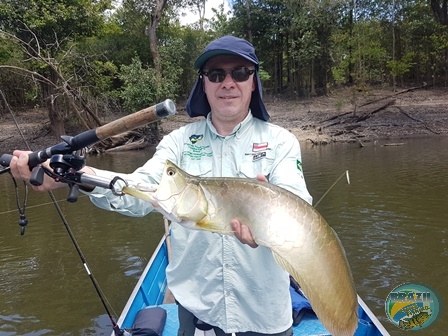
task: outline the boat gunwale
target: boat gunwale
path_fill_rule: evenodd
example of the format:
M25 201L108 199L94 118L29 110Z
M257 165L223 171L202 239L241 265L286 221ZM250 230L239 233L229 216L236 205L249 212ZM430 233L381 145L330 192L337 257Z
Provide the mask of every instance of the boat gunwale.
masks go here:
M127 316L133 303L141 288L144 281L160 251L164 245L167 237L163 235L146 266L139 278L139 279L134 287L132 292L129 297L124 307L123 308L119 318L118 317L117 325L121 327ZM113 331L111 336L116 336Z
M139 293L143 283L145 282L146 278L158 255L163 247L166 243L166 235L163 235L145 268L139 278L132 292L127 301L117 322L117 325L121 327L125 320L131 308L136 297ZM390 336L389 332L385 328L382 324L359 295L357 295L358 300L358 304L370 320L371 323L375 326L382 336ZM111 336L115 336L115 332L112 332Z

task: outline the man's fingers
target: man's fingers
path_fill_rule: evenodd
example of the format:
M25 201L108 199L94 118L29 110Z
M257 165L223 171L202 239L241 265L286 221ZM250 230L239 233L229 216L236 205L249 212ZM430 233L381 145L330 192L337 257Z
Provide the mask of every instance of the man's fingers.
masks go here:
M234 219L230 223L235 235L240 241L241 243L246 244L254 248L258 246L254 240L251 232L249 227L238 220Z

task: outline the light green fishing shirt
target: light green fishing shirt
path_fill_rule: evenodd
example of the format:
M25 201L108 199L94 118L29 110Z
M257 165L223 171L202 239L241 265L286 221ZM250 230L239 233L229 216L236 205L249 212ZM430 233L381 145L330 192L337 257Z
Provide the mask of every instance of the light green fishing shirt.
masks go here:
M180 303L202 321L218 327L229 333L250 331L269 334L283 332L292 325L292 308L289 290L289 275L275 261L270 250L262 246L253 248L239 242L234 236L183 228L174 222L171 227L172 259L167 270L168 286ZM260 173L268 177L269 182L291 191L310 203L312 199L306 187L302 170L300 145L295 136L283 128L255 118L249 113L245 120L234 128L231 134L224 137L218 134L210 119L211 114L205 119L186 125L164 137L152 158L130 175L119 174L132 184L142 183L159 183L166 160L170 160L190 174L205 177L230 177L255 178ZM129 196L117 197L108 190L97 187L90 195L92 201L99 207L131 216L144 216L153 210L151 204ZM96 169L96 175L111 178L118 174ZM262 205L270 207L268 203Z

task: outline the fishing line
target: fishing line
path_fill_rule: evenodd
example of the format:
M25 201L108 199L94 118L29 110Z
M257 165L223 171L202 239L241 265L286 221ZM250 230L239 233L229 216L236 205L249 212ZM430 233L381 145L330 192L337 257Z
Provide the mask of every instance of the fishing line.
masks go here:
M44 203L33 205L27 205L26 208L29 209L36 208L44 206L51 205L54 203L52 202L46 202L48 203ZM9 210L1 212L0 211L0 215L11 213L17 211L15 210ZM60 200L55 201L59 203L63 202L65 202L68 200L64 199L60 199ZM87 197L86 195L82 195L78 197L81 198Z
M109 310L108 305L112 307L108 301L106 305L107 300L102 292L98 283L90 270L79 245L76 240L67 220L66 219L53 193L50 189L48 193L56 209L58 214L61 219L68 234L78 254L89 277L98 295L109 318L112 324L112 328L116 336L123 336L125 331L120 329ZM19 223L21 226L21 235L24 235L24 229L26 224L22 226L20 223L27 223L25 211L28 194L28 187L24 181L26 191L25 194L24 206L20 208L20 203L17 198L17 203L20 215ZM21 130L19 125L12 110L7 102L2 90L0 90L0 94L4 101L6 107L10 113L15 124L28 150L32 151L30 146ZM15 179L13 177L14 184L17 186ZM18 195L17 190L15 195Z
M19 213L19 218L20 232L22 236L25 234L25 228L28 223L25 213L28 196L28 187L25 181L22 181L24 186L24 194L25 192L23 203L23 207L20 206L19 191L17 183L15 179L9 170L7 172L9 173L13 181L15 188L15 192L17 208ZM0 90L0 94L5 104L6 108L9 112L20 135L24 141L29 150L31 150L29 145L24 135L21 130L13 112L8 103L4 94L2 90Z
M347 181L347 183L350 184L349 172L347 169L345 172L341 174L341 175L328 189L316 203L314 206L315 207L319 206L318 205L323 199L331 190L339 181L345 174Z
M15 188L16 203L17 209L19 213L20 218L19 219L19 224L21 228L21 235L24 235L25 231L25 228L28 223L28 221L26 218L25 212L27 205L28 193L28 189L26 183L24 183L25 187L25 194L23 202L23 206L20 205L19 194L19 189L15 178L13 177L11 172L8 172L10 175L14 184Z

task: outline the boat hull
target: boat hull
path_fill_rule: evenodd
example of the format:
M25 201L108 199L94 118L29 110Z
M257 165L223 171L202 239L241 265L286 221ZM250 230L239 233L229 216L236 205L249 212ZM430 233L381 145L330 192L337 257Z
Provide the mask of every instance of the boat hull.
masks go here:
M178 323L177 314L177 305L173 303L169 304L163 304L167 285L165 271L168 264L168 252L167 243L164 236L163 237L146 267L135 287L117 323L121 328L127 330L132 329L133 322L138 311L145 308L155 306L159 306L167 311L167 320L163 334L163 336L177 336ZM388 336L389 334L362 299L358 295L358 328L355 333L355 336ZM313 313L306 313L305 314L299 325L293 328L295 336L318 335L322 336L331 335Z

